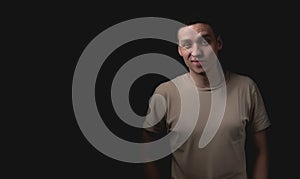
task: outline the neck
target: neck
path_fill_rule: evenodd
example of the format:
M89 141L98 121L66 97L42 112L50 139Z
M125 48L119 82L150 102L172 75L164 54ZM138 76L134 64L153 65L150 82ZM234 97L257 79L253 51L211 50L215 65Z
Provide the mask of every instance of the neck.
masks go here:
M213 88L220 85L224 80L223 73L223 71L219 70L213 70L215 71L206 72L196 73L192 71L189 72L190 75L195 83L197 87L202 88Z

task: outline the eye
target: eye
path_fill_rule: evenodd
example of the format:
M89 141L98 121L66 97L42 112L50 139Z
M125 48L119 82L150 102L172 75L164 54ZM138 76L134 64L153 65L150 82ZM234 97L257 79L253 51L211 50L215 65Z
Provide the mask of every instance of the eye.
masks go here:
M192 43L188 42L184 42L184 44L183 42L181 46L186 49L188 49L192 47Z
M179 45L183 48L188 49L192 47L193 45L193 44L192 40L188 39L182 39L184 40L180 40Z
M208 46L210 44L210 40L208 39L201 38L198 43L199 45L204 46Z

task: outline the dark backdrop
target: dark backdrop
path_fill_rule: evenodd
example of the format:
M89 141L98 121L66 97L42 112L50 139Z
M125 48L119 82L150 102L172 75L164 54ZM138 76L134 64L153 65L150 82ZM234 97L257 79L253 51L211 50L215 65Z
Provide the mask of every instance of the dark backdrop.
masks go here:
M92 6L79 3L73 4L33 4L12 5L11 20L6 20L14 35L9 36L16 47L21 47L19 51L14 50L10 55L21 55L21 61L18 66L23 72L16 78L18 86L23 88L19 105L24 113L14 111L13 114L21 115L21 122L17 124L20 132L11 144L18 144L10 152L8 163L10 176L16 175L31 176L35 178L48 177L111 178L142 178L143 172L142 165L126 163L114 160L101 153L88 142L82 133L75 118L72 103L72 79L75 68L81 54L90 41L104 30L115 24L132 18L149 16L164 17L174 19L180 18L191 11L195 12L199 10L204 16L208 14L222 19L224 47L223 51L224 61L227 67L233 71L250 76L257 82L263 96L272 125L268 135L270 150L270 172L271 178L289 178L296 173L296 167L291 164L296 157L295 146L298 142L294 138L297 134L297 127L294 122L300 118L295 114L298 105L297 84L297 67L294 62L298 60L293 39L297 37L294 28L294 15L292 9L281 4L261 6L256 4L242 5L235 5L231 10L222 5L183 4L176 8L172 7L164 8L154 3L131 7L130 4L116 4L118 8L101 4ZM104 115L103 119L110 130L120 137L134 141L139 140L141 131L126 125L117 118L110 105L109 98L109 86L115 72L121 66L108 64L99 73L96 85L96 97L104 100L97 101L100 112ZM124 62L137 55L150 52L167 54L180 61L175 46L164 41L150 39L134 41L119 48L110 56L110 60L120 60ZM144 115L146 108L145 100L149 97L155 86L166 79L158 75L145 75L136 81L132 87L129 99L135 112ZM23 66L28 64L30 68Z

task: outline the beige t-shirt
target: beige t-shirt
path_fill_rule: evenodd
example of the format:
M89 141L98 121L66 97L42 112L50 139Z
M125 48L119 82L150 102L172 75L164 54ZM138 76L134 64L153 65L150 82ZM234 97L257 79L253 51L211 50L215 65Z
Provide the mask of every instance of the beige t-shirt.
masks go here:
M188 94L192 87L198 90L200 105L199 116L194 129L191 134L183 144L172 153L172 171L171 175L173 179L247 179L246 168L245 150L246 124L251 126L252 132L256 132L265 129L271 125L259 90L253 80L246 76L239 75L234 73L229 72L225 74L226 84L226 105L222 121L216 133L210 142L203 148L199 148L199 141L210 114L211 106L211 97L212 91L220 89L221 87L206 89L196 87L188 73L179 76L173 80L160 84L156 89L154 94L159 94L164 97L165 101L166 109L162 119L152 119L149 121L156 121L161 120L157 124L152 127L146 128L146 130L156 133L174 132L179 133L183 131L174 130L180 116L181 106L181 100L179 91L172 81L176 81ZM182 119L189 124L189 115L185 115ZM151 113L157 113L155 108L148 111ZM150 115L152 118L159 115ZM193 104L188 107L193 109Z

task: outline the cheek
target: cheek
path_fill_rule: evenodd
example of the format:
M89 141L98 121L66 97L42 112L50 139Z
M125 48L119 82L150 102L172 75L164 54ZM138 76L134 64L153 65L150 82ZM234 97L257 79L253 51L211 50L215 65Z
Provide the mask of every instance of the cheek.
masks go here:
M186 50L181 50L181 54L180 54L184 59L184 60L188 59L190 53Z
M215 58L217 56L217 52L219 52L215 49L211 48L206 48L208 49L203 50L203 58L209 58L207 59L211 58Z
M188 67L190 65L188 64L189 62L188 58L189 60L189 54L187 53L181 53L180 55L182 58L184 62Z
M190 65L188 61L186 60L184 60L185 65L188 67L190 67Z
M217 46L211 46L211 47L207 49L207 54L212 55L217 55L218 51Z

